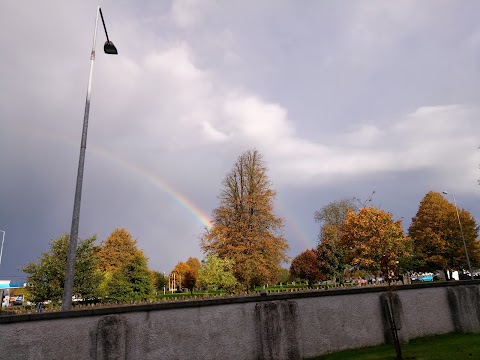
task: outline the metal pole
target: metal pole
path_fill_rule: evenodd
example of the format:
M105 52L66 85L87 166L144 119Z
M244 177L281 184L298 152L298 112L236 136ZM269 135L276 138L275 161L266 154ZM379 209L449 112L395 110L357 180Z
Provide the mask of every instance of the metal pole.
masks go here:
M473 274L469 258L466 244L465 240L461 223L460 219L457 205L455 197L456 196L452 193L451 195L453 196L455 207L460 229L464 247L466 257L469 270L471 279L473 280Z
M68 252L63 296L62 301L62 311L66 311L71 310L74 280L74 271L77 245L81 198L83 178L85 156L89 115L91 91L92 79L95 56L95 50L97 29L100 6L97 9L92 48L90 60L90 68L86 99L82 134L78 169L77 176L74 204Z
M1 246L0 249L0 266L1 264L2 256L3 252L3 248L5 235L5 231L1 230L0 231L3 233Z

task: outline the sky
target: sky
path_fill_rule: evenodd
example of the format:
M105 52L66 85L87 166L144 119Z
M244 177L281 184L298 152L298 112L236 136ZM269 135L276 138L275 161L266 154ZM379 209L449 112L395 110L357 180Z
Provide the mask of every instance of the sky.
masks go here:
M203 258L198 242L219 202L222 181L244 150L256 149L263 155L276 196L275 213L286 221L283 233L290 246L288 254L293 257L318 243L319 225L314 222L314 211L340 198L366 199L375 191L372 202L408 226L426 192L446 190L455 195L458 206L467 210L479 221L480 180L480 2L473 0L378 1L208 0L24 1L2 0L0 8L0 225L5 234L0 279L25 280L21 268L47 251L52 240L70 230L97 4L102 7L109 37L120 53L116 56L103 54L102 44L107 40L100 21L98 28L80 217L79 236L83 239L96 234L98 245L116 228L127 228L148 258L151 269L168 273L178 262L193 257Z

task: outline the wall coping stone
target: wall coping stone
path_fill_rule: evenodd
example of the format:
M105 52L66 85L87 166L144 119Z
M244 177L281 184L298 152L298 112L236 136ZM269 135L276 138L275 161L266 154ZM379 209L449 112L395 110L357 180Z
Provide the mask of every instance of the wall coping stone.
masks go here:
M178 302L167 302L116 306L53 312L36 313L0 316L0 324L17 323L21 322L50 320L83 317L94 316L99 316L137 312L145 312L198 307L260 302L298 299L320 297L385 292L388 287L386 286L373 286L325 290L323 289L292 292L270 293L267 296L263 295L252 295L221 298L177 301ZM480 285L480 280L462 280L458 281L453 281L426 283L419 283L394 286L395 291L413 290L414 289L446 287L469 285Z

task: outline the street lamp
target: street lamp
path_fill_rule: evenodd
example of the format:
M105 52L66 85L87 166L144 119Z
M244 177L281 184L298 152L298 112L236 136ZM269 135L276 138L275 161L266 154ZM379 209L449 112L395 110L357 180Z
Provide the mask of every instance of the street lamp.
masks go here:
M466 244L460 219L457 205L455 197L455 195L446 191L443 191L443 194L449 194L453 197L456 210L457 217L459 224L460 229L463 242L464 248L465 253L470 274L471 279L473 279L473 274L469 258Z
M1 263L3 251L3 248L5 235L5 231L1 230L0 231L3 233L1 246L0 249L0 265ZM1 307L1 303L0 305Z
M90 60L90 68L86 99L82 135L76 185L72 220L67 259L67 263L64 286L64 291L62 301L62 311L71 310L74 278L74 270L77 244L80 210L81 197L83 178L85 155L89 115L91 87L92 81L93 68L95 57L95 52L98 18L100 13L107 40L104 45L104 52L107 54L118 54L116 47L109 39L100 5L97 9L92 48Z

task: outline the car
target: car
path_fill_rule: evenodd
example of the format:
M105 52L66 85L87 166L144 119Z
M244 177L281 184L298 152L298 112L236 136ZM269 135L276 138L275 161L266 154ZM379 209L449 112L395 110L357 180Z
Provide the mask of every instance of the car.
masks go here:
M23 295L21 296L17 296L14 301L13 304L14 305L23 305Z
M418 280L422 282L426 282L433 281L433 274L429 274L425 275L422 275L418 277Z

